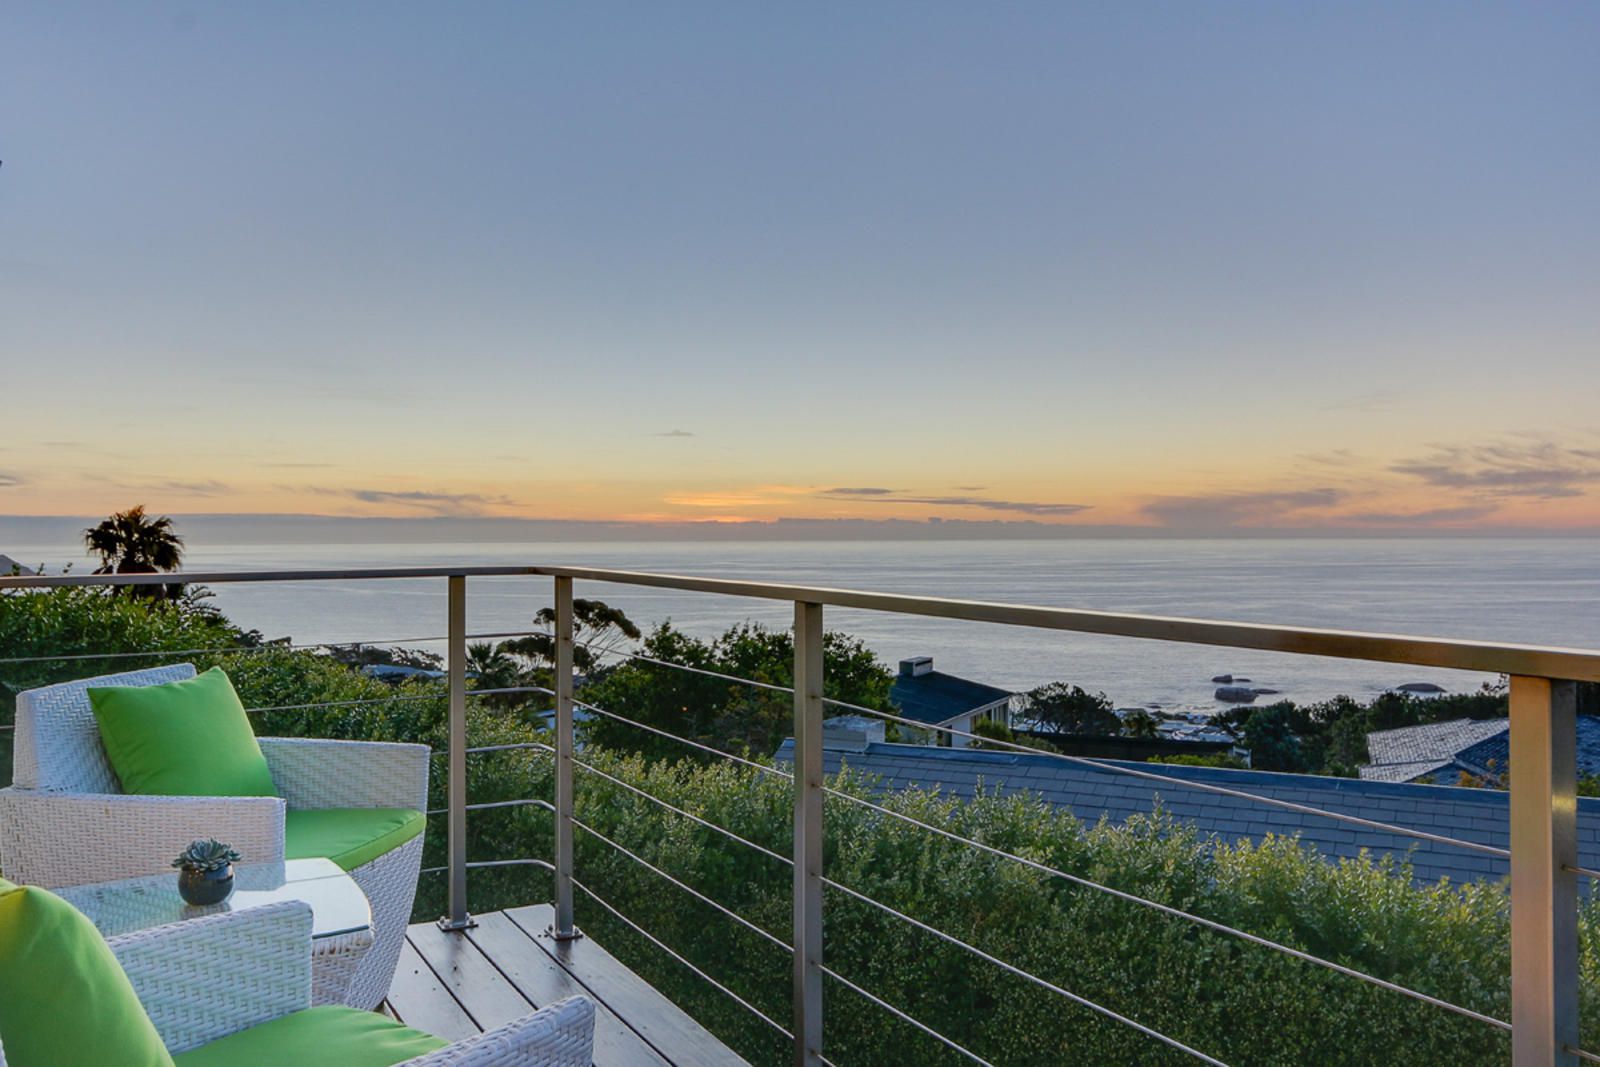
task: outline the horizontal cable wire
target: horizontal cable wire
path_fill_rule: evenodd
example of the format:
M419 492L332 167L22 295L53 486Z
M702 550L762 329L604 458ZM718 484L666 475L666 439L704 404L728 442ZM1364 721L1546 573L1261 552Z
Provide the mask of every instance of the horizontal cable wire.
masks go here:
M769 857L792 867L794 862L789 858L701 817L674 805L605 772L580 759L572 757L573 764L657 805L708 828Z
M828 967L818 964L822 973L835 980L876 1006L884 1010L974 1062L989 1067L994 1067L991 1063L874 994Z
M519 799L490 802L483 802L465 805L463 810L470 811L532 806L541 808L551 812L555 811L554 805L547 801L536 798L523 798ZM447 808L431 809L424 813L430 816L446 814L451 810Z
M303 650L321 648L344 648L364 646L390 646L414 643L441 642L449 640L448 636L420 636L412 637L314 642L268 642L252 645L198 647L185 649L48 655L0 658L0 664L134 658L162 658L183 655L250 653L277 650ZM477 640L534 636L552 636L542 631L514 631L510 632L466 634L466 640Z
M312 710L396 701L444 700L449 696L445 691L423 694L397 694L386 696L361 698L339 701L268 706L246 708L247 713L259 713L298 710ZM533 692L551 695L551 691L540 687L528 686L466 691L466 697L494 695L523 692Z
M585 702L574 700L574 706L582 707L593 712L712 754L744 765L761 772L775 775L793 781L793 775L789 772L720 750L704 744L637 721Z
M364 698L336 701L254 707L245 709L247 713L260 713L299 710L311 710L379 703L446 699L447 694L442 692L435 694L398 694L390 696Z
M933 726L887 712L829 698L822 698L825 704L879 717L921 729L932 729L981 742L985 747L994 746L1092 768L1097 771L1135 777L1237 798L1395 834L1506 858L1510 856L1508 849L1436 834L1222 786L1122 766L1094 759L1032 748L1012 742L998 740L944 726Z
M1565 1051L1585 1061L1600 1063L1600 1054L1596 1054L1571 1045L1563 1045Z
M789 1040L794 1041L793 1034L750 1003L645 930L573 876L572 883L602 907L641 936L672 957L699 977L706 981Z
M475 754L517 750L537 750L553 754L555 750L551 745L541 742L522 742L472 747L467 748L463 751L469 755ZM444 757L449 755L448 749L429 753L434 758Z
M958 834L883 806L825 786L824 792L993 855L1016 862L1039 872L1202 926L1215 932L1238 938L1306 962L1495 1027L1510 1031L1510 1024L1501 1020L1283 944L1207 918L1081 877Z
M575 640L574 643L590 649L598 654L617 656L635 661L669 668L766 690L792 694L793 687L758 681L711 670L653 658L637 653L601 647L589 642Z
M571 817L573 824L637 863L711 907L792 956L794 949L789 943L654 865L599 831L594 829L575 817Z
M822 791L831 797L836 797L890 816L952 840L981 849L987 853L1015 862L1087 889L1098 889L1099 893L1105 893L1132 904L1139 904L1175 918L1181 918L1221 934L1225 934L1270 949L1347 976L1413 999L1466 1017L1503 1030L1510 1030L1510 1023L1449 1002L1389 981L1355 969L1292 947L1226 924L1167 904L1161 904L1141 896L1098 883L1038 861L988 845L945 829L892 809L829 787L822 787Z
M1592 869L1576 865L1563 865L1563 869L1573 873L1593 878L1600 878L1600 872Z
M831 879L823 878L824 884L881 910L1016 976L1024 979L1077 1004L1130 1027L1175 1049L1186 1053L1214 1067L1228 1067L1225 1063L1152 1028L1024 970L951 935Z
M555 869L554 865L545 860L533 858L486 861L473 861L465 864L466 869L476 869L521 866L535 866L554 873ZM443 872L449 870L448 865L421 869L418 874L429 874Z

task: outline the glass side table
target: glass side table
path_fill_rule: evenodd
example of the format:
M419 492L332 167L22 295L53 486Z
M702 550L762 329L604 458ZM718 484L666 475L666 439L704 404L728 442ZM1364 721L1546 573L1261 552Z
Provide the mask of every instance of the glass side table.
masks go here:
M55 893L87 916L107 939L221 912L240 911L282 901L302 901L310 905L313 916L312 947L312 1004L345 1004L356 969L374 941L369 900L351 877L328 858L314 858L272 863L235 865L235 891L227 902L199 907L186 904L177 891L177 872L55 889Z

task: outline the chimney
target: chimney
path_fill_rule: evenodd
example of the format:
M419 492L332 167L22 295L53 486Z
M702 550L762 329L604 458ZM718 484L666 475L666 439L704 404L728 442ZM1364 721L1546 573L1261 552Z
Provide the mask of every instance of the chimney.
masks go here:
M929 674L932 670L933 661L931 656L920 656L901 660L899 664L899 675L906 677L913 677Z

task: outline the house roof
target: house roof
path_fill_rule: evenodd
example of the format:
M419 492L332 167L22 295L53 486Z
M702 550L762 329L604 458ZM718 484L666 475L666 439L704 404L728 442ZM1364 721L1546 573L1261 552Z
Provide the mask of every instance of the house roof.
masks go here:
M1007 690L937 671L927 671L916 675L902 673L896 676L890 690L890 698L904 717L932 725L946 723L974 710L1009 700L1013 694Z
M1372 762L1358 769L1362 779L1401 782L1413 781L1443 772L1451 774L1461 771L1482 775L1486 770L1505 771L1509 766L1509 724L1506 718L1482 720L1464 719L1368 733L1368 748ZM1577 747L1577 769L1580 776L1600 774L1600 716L1578 715L1576 723Z
M1506 720L1497 720L1503 725L1501 730L1457 754L1457 761L1477 768L1492 768L1504 772L1509 766L1509 731ZM1579 776L1600 775L1600 716L1584 714L1576 716L1576 768Z
M980 788L1005 794L1028 792L1090 824L1104 817L1115 823L1160 805L1164 811L1224 840L1295 834L1330 860L1358 856L1364 848L1374 854L1410 855L1415 880L1425 884L1447 876L1454 882L1501 878L1508 874L1506 860L1490 855L1183 786L1183 781L1210 784L1502 848L1509 847L1508 796L1504 791L1289 774L1103 760L1067 762L1049 756L1000 751L873 743L858 751L824 749L824 770L835 774L843 766L875 777L881 790L918 786L969 799ZM1581 864L1600 865L1600 798L1579 798L1578 840ZM1158 773L1176 781L1160 784L1116 772L1118 767ZM780 761L793 760L792 740L775 753Z
M1507 728L1507 719L1478 720L1462 718L1448 721L1370 732L1367 736L1370 765L1395 764L1429 760L1448 762L1460 751Z

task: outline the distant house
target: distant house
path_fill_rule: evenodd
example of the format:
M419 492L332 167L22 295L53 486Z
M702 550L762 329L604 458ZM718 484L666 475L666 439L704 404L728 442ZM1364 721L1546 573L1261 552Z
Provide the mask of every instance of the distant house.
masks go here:
M1505 772L1509 765L1509 724L1506 718L1481 720L1461 719L1368 733L1367 738L1370 762L1358 769L1363 780L1455 785L1463 772L1491 782ZM1600 716L1582 715L1577 717L1577 773L1581 776L1600 775Z
M891 687L890 699L903 717L934 727L946 727L972 734L977 723L987 720L1009 726L1012 692L990 685L933 670L932 657L923 656L900 660L898 673ZM938 744L966 748L968 738L936 732Z
M398 682L417 678L426 679L442 679L448 676L443 670L421 668L396 664L380 664L362 665L361 672L369 677L390 682Z

